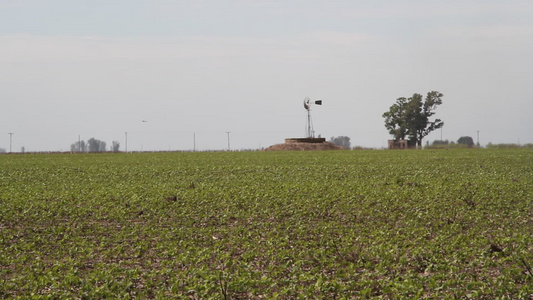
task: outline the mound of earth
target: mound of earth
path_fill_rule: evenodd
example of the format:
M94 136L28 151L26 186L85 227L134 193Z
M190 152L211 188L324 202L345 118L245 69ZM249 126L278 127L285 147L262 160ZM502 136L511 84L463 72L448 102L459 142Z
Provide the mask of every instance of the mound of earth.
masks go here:
M342 150L343 148L339 146L329 142L322 143L291 143L279 144L271 146L265 149L265 151L298 151L321 150Z

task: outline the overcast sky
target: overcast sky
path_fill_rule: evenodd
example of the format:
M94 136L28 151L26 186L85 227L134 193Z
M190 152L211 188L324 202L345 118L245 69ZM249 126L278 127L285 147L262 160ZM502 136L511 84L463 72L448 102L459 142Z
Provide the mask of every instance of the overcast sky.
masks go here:
M191 150L195 136L197 150L226 149L228 131L232 150L264 147L283 142L286 137L304 137L306 112L302 104L304 98L323 99L323 105L312 107L314 130L323 137L349 136L353 146L384 147L389 136L382 115L399 98L435 90L444 94L443 104L436 109L436 116L444 121L444 128L429 135L426 140L446 139L455 141L462 136L470 136L482 143L533 143L533 0L486 0L304 1L254 0L225 1L134 0L1 0L0 8L0 148L9 149L11 131L13 151L43 151L70 150L71 143L93 137L111 144L113 140L119 141L123 150L127 131L129 150Z

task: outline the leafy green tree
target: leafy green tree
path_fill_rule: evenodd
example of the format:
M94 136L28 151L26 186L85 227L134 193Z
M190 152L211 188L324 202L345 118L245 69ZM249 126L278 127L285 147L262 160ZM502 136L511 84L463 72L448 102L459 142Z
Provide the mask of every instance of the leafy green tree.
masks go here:
M474 144L473 138L469 136L463 136L458 139L457 144L463 144L469 146L467 147L472 147Z
M429 120L435 113L436 107L442 103L443 94L436 91L432 91L427 93L425 101L421 95L416 93L410 98L398 98L395 104L392 105L389 110L382 115L385 119L385 126L388 130L395 140L405 139L407 135L409 138L409 143L411 146L416 145L421 147L423 138L433 131L442 127L445 124L439 119L432 121Z
M403 97L397 99L396 103L391 106L388 112L384 112L383 116L385 119L385 126L389 131L390 134L393 135L395 140L403 140L408 133L408 130L406 122L406 109L407 99Z

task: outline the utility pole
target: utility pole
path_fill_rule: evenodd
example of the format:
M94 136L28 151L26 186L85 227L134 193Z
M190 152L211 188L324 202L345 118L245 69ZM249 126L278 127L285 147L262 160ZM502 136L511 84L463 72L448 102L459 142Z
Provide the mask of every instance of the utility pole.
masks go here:
M230 133L232 132L225 132L227 133L228 141L228 151L230 151Z
M10 151L9 151L11 154L12 150L12 135L15 133L8 133L10 136Z
M196 150L196 144L195 133L193 133L193 152L197 151Z
M127 141L128 143L127 134L129 133L125 132L125 153L127 153L128 152L127 147Z
M480 146L479 141L479 132L480 132L478 129L477 134L477 146L479 147Z

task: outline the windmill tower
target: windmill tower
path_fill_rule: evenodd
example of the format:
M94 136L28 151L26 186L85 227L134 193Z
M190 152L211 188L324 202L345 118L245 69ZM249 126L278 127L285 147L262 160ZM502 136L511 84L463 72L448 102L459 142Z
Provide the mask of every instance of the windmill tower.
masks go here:
M314 130L312 122L311 113L311 108L312 104L321 105L322 105L322 100L317 100L313 101L308 97L307 96L304 100L304 107L307 111L306 130L306 138L314 138Z
M308 144L321 144L326 143L326 138L315 138L314 135L315 134L312 121L311 114L311 107L314 105L322 105L322 100L312 100L308 97L306 97L303 102L304 107L307 111L306 126L306 137L302 138L285 138L285 144L297 144L295 149L294 147L288 149L299 150L319 150L313 145ZM301 145L306 144L308 145ZM306 146L313 146L309 147Z

